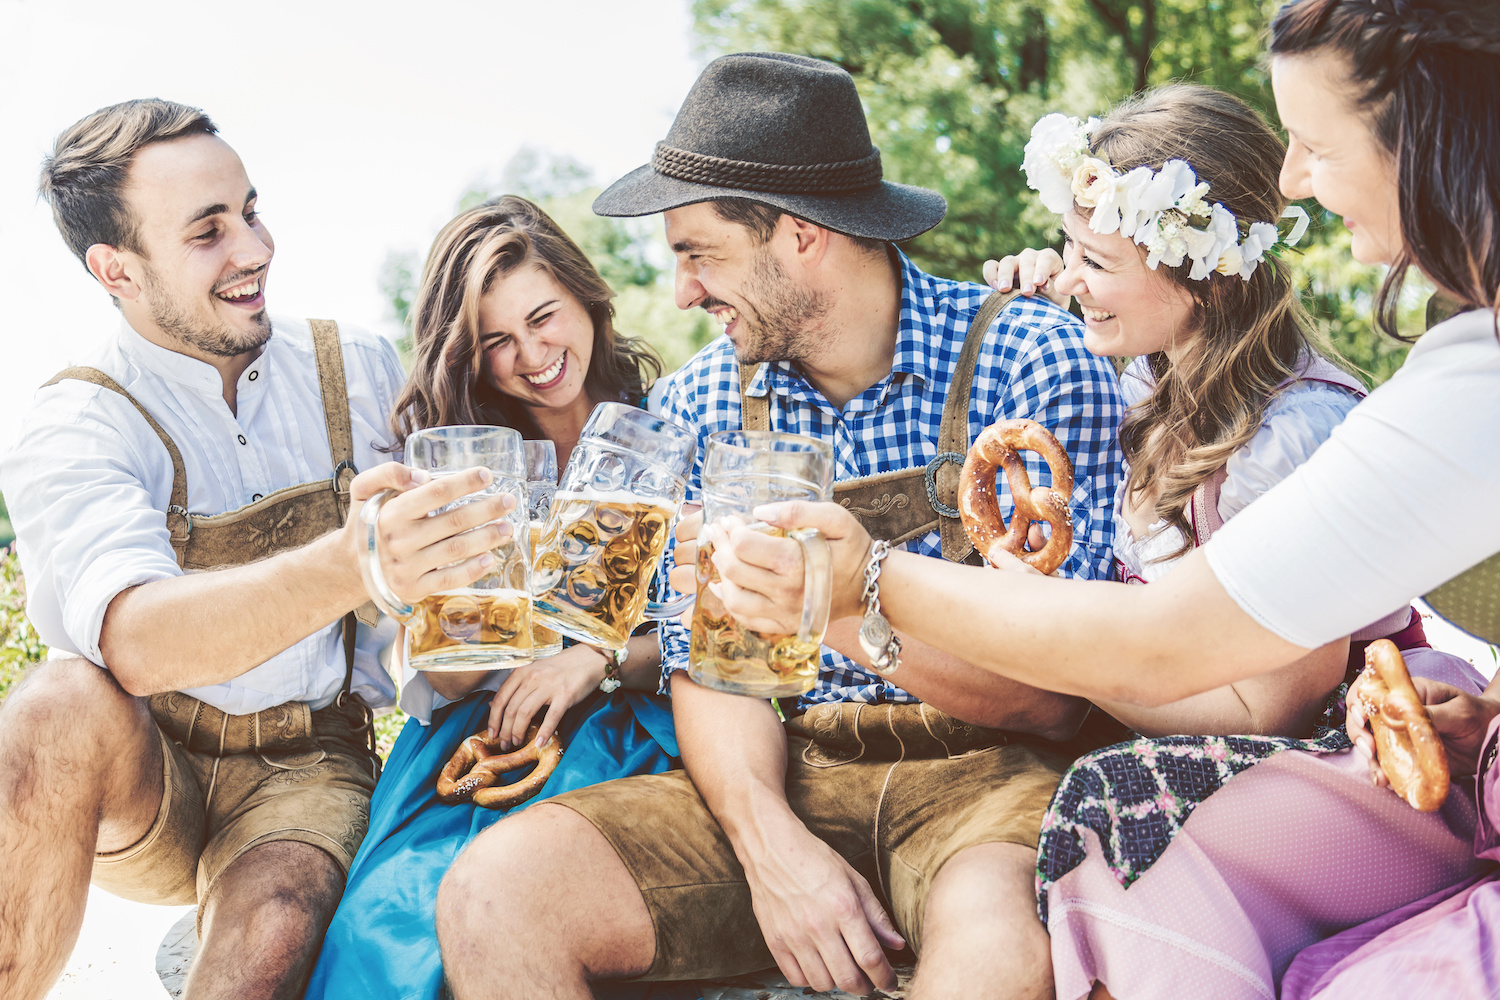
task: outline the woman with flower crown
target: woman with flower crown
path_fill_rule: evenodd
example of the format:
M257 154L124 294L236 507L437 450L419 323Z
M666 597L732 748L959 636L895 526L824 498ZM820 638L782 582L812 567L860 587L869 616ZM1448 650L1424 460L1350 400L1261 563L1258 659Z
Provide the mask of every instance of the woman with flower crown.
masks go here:
M1494 961L1476 908L1483 865L1473 855L1473 771L1484 771L1483 857L1500 854L1500 767L1479 752L1500 738L1500 689L1478 694L1474 675L1421 648L1406 654L1458 779L1441 812L1420 814L1370 780L1360 713L1350 713L1355 751L1315 706L1339 684L1346 638L1441 584L1465 592L1462 617L1476 633L1500 638L1500 607L1482 591L1500 578L1500 433L1500 130L1500 5L1447 0L1292 0L1273 26L1273 83L1292 141L1279 177L1286 196L1315 197L1350 226L1357 260L1394 265L1380 302L1388 331L1403 272L1414 263L1455 302L1459 314L1428 332L1397 375L1353 408L1307 383L1328 371L1312 358L1277 252L1277 164L1258 134L1181 106L1087 129L1053 118L1037 133L1029 160L1054 163L1034 177L1070 237L1059 289L1080 296L1094 341L1108 353L1146 355L1126 376L1137 404L1123 428L1132 462L1120 559L1150 586L1083 583L957 566L928 566L872 540L836 505L772 504L756 514L779 527L816 526L828 537L835 561L831 617L864 615L1003 675L1094 699L1150 738L1084 762L1057 795L1039 869L1061 998L1354 996L1335 980L1371 956L1360 944L1384 925L1363 926L1294 958L1306 945L1437 892L1468 922L1450 962L1431 932L1386 976L1443 968L1441 995L1485 996ZM726 607L749 628L782 632L801 599L782 540L738 529L728 538L709 530ZM1056 265L1034 256L1007 264L1034 288ZM1349 412L1332 432L1313 409Z
M1338 926L1380 913L1470 873L1473 814L1464 795L1444 812L1420 819L1400 800L1373 791L1343 729L1343 685L1359 673L1370 641L1388 637L1402 650L1411 672L1477 694L1486 683L1468 662L1429 647L1417 612L1406 606L1281 668L1151 709L1095 695L1094 702L1140 736L1081 758L1065 776L1044 819L1038 861L1039 909L1052 934L1058 996L1084 996L1096 982L1116 998L1156 996L1164 970L1195 985L1195 996L1250 996L1274 984L1300 948ZM1135 98L1087 124L1053 113L1036 124L1023 167L1046 207L1061 215L1065 253L1030 250L986 264L986 278L994 288L1077 298L1086 321L1085 345L1096 354L1134 357L1120 379L1128 411L1119 431L1128 469L1115 509L1117 579L1134 585L1157 581L1220 527L1308 459L1365 394L1362 384L1329 361L1278 256L1306 230L1307 216L1275 191L1286 150L1255 113L1229 94L1178 84ZM1373 864L1407 864L1404 884L1354 903L1320 907L1317 897ZM1299 873L1296 893L1263 876L1256 857ZM1305 802L1311 822L1299 822L1290 801Z

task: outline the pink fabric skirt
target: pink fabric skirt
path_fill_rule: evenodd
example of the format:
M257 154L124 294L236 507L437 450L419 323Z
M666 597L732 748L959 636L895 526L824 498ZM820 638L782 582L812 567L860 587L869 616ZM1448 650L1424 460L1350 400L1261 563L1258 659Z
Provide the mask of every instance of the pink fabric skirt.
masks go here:
M1086 861L1053 884L1048 898L1056 990L1059 1000L1086 998L1095 981L1103 982L1118 1000L1142 1000L1189 995L1198 1000L1276 999L1279 981L1298 953L1312 944L1473 877L1490 866L1473 855L1475 815L1472 778L1457 783L1439 813L1419 814L1389 791L1371 786L1365 760L1352 751L1321 755L1288 750L1248 769L1196 808L1157 862L1126 890L1109 870L1093 832L1086 832ZM1441 653L1406 654L1412 672L1479 690L1484 682L1466 663Z
M1387 996L1423 1000L1490 1000L1500 996L1500 957L1495 936L1500 930L1500 874L1491 872L1438 893L1306 949L1294 961L1283 980L1283 1000L1367 1000Z

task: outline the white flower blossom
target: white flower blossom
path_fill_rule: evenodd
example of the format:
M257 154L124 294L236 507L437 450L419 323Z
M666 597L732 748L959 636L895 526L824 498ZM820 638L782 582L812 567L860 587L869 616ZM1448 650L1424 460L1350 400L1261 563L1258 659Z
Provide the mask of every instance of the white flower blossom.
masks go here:
M1205 279L1215 271L1248 279L1279 238L1275 224L1255 221L1241 242L1235 216L1221 204L1208 202L1209 184L1198 180L1189 163L1176 159L1167 161L1159 171L1141 165L1122 175L1105 158L1091 153L1089 138L1102 123L1095 117L1082 124L1076 119L1053 113L1038 121L1024 150L1023 170L1047 209L1062 215L1075 205L1092 211L1089 228L1102 235L1119 234L1148 249L1147 265L1153 270L1163 263L1174 268L1191 259L1190 279ZM1284 243L1294 245L1307 229L1307 214L1294 206L1282 214L1297 220ZM1192 218L1209 220L1201 230L1191 225Z
M1106 161L1092 156L1083 156L1078 162L1073 171L1071 182L1071 190L1073 199L1081 208L1094 208L1104 194L1110 190L1119 176Z
M1189 217L1209 217L1210 209L1205 197L1209 190L1209 185L1205 182L1199 182L1177 203L1177 208Z
M1244 278L1243 269L1245 265L1243 254L1239 245L1232 244L1224 248L1215 269L1220 273L1227 275L1240 275Z
M1156 213L1145 208L1145 192L1150 186L1154 176L1150 168L1142 166L1133 169L1116 183L1108 199L1102 199L1091 222L1091 227L1095 232L1106 233L1118 230L1126 238L1134 238ZM1101 212L1110 213L1101 223Z
M1077 119L1054 113L1046 116L1037 123L1024 150L1023 166L1029 185L1038 192L1044 205L1052 212L1062 215L1073 206L1072 179L1073 167L1077 159L1087 152L1087 137Z

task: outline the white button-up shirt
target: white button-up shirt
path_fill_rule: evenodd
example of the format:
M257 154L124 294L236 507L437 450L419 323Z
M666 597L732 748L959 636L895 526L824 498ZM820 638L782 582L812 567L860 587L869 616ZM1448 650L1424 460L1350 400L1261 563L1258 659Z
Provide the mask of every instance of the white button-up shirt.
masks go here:
M0 483L13 524L27 588L27 614L45 644L105 666L99 646L103 617L112 599L126 588L180 575L165 522L174 472L167 449L136 408L117 392L76 380L65 380L39 391L15 447L0 460ZM205 515L232 511L285 487L331 477L332 464L310 326L305 320L273 319L273 336L238 380L236 414L225 404L220 373L209 364L152 344L125 324L86 364L106 372L148 410L180 450L187 477L189 511ZM345 667L341 624L334 622L230 681L184 692L228 713L247 714L290 701L305 701L317 709L333 701L342 685ZM341 329L352 429L354 463L361 471L391 459L389 415L404 378L394 347L379 335ZM395 685L376 659L380 639L362 625L357 636L353 688L373 707L392 703Z

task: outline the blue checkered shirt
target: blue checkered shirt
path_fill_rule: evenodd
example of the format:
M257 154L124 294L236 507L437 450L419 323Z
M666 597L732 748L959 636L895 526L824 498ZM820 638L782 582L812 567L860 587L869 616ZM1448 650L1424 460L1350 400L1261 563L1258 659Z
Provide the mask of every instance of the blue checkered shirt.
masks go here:
M1039 297L1013 299L987 332L975 368L968 414L970 441L997 419L1033 418L1055 434L1075 465L1075 486L1070 500L1076 544L1056 575L1109 579L1112 565L1113 502L1123 465L1115 434L1124 409L1112 366L1084 349L1082 324L1071 314ZM901 255L902 299L896 348L891 373L837 409L788 362L767 364L746 389L750 396L770 396L770 429L832 441L838 481L926 465L937 453L943 407L971 321L990 292L986 286L934 278ZM665 381L660 413L698 432L698 448L689 482L689 500L698 498L704 449L711 432L742 427L739 372L731 342L720 336ZM799 699L799 709L826 702L916 702L912 695L826 646L815 688ZM689 631L673 620L660 629L663 693L673 672L688 667ZM905 549L941 558L940 533L935 531L905 543ZM1051 482L1045 463L1033 452L1024 452L1033 485ZM1014 511L1003 475L999 479L1001 509L1008 522Z

